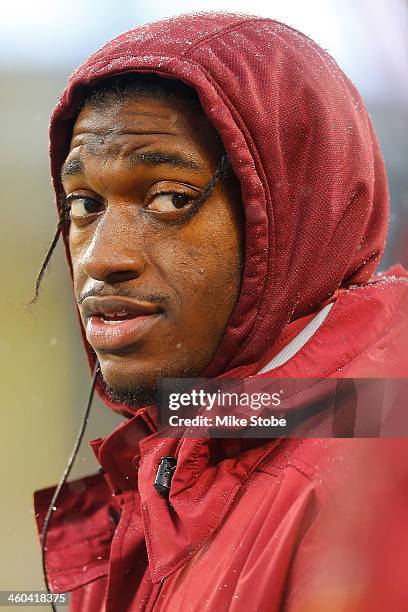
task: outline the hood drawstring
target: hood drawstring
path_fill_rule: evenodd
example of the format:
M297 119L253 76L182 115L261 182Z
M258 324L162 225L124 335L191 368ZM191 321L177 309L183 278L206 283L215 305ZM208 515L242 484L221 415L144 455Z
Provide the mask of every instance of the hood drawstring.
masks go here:
M49 586L46 567L46 558L47 548L46 544L48 531L51 523L52 513L57 509L56 505L62 489L71 471L84 435L88 421L92 404L99 367L98 359L95 364L90 391L85 411L79 431L65 470L55 491L47 511L44 523L42 537L42 564L44 581L47 593L51 595L52 593ZM50 604L53 612L57 612L57 609L52 601Z

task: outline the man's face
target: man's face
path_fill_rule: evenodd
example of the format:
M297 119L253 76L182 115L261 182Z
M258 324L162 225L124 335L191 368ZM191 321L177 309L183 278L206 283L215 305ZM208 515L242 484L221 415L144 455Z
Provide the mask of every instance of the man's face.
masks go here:
M238 184L235 176L220 182L202 206L195 210L194 201L214 173L223 151L215 130L199 108L186 102L142 96L96 107L90 104L83 108L75 124L68 156L62 172L64 189L72 212L69 240L73 269L75 293L88 340L98 356L103 376L115 399L139 404L149 400L158 376L195 376L201 373L209 362L221 338L238 296L241 276L242 209Z

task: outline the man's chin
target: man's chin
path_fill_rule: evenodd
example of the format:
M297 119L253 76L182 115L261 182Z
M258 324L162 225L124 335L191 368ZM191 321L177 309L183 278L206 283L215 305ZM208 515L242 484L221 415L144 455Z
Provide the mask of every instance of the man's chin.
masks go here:
M156 385L148 386L141 384L136 384L132 385L132 388L121 387L110 385L105 379L102 373L101 377L104 384L104 390L107 397L113 402L119 404L128 406L132 408L137 408L151 405L156 403L157 393Z
M186 367L182 364L172 364L168 363L160 367L152 360L146 361L121 358L109 356L108 360L104 354L99 360L100 366L100 375L104 385L105 394L112 402L128 406L132 408L137 408L156 404L158 389L158 381L162 378L192 378L198 375L192 368Z

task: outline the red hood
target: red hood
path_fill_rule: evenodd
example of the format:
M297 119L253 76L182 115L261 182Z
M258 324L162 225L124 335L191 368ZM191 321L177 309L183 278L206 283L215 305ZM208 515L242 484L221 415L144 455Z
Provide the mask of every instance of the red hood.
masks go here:
M198 92L203 109L220 134L236 174L240 180L246 217L245 268L240 296L221 341L205 374L211 377L244 366L247 371L277 342L288 322L313 312L340 287L365 283L373 274L383 252L388 220L388 194L384 165L368 114L358 93L330 56L303 34L274 20L226 13L204 13L182 16L139 27L122 34L97 51L74 72L53 114L50 129L50 150L53 181L58 201L62 190L59 174L68 150L72 127L80 105L89 85L100 79L122 72L152 72L184 81ZM91 364L96 357L83 336Z

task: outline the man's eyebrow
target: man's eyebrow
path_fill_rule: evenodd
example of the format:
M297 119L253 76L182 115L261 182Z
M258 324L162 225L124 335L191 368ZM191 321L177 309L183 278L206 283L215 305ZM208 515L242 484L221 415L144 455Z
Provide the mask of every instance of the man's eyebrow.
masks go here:
M157 151L149 152L141 152L133 151L127 158L127 163L132 167L138 165L153 166L165 164L182 169L196 171L201 173L205 172L205 168L192 159L173 153L169 153ZM75 157L62 164L61 177L63 179L85 171L85 165L81 158Z
M63 179L85 171L85 167L83 161L78 157L74 157L64 163L61 170L61 179Z
M202 166L192 159L177 154L157 151L147 152L139 152L135 151L129 155L128 159L131 166L138 165L154 166L156 165L165 164L182 169L191 170L203 173L205 170Z

